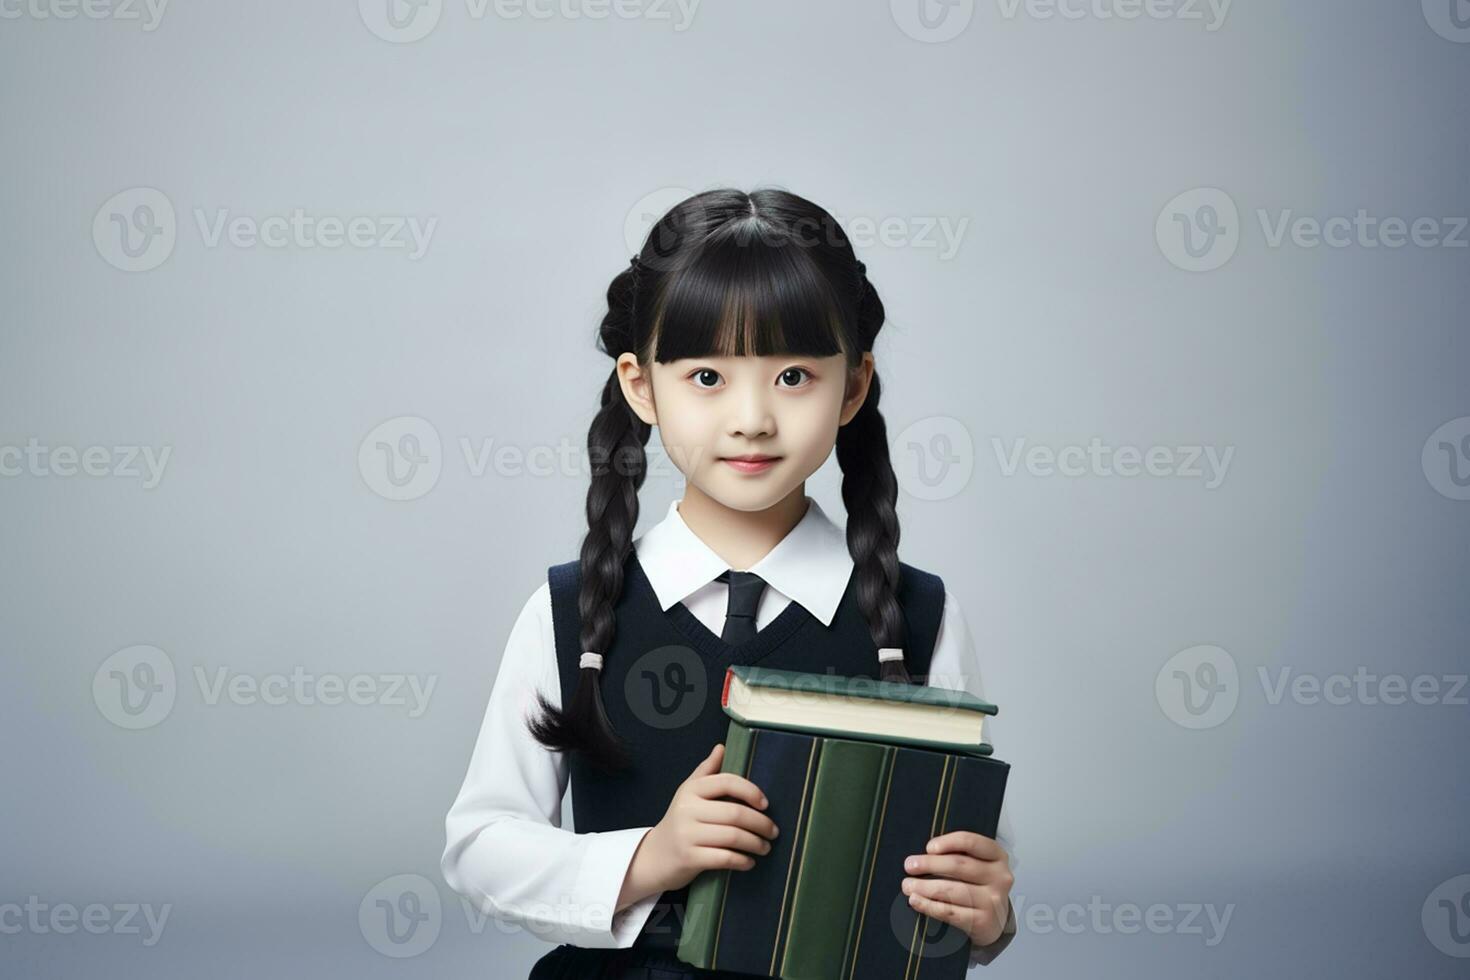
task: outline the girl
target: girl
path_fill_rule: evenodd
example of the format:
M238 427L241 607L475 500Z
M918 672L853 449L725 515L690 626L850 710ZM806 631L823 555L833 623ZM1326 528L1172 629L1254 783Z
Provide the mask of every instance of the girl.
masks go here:
M588 527L578 560L552 566L512 628L464 783L447 816L442 870L448 884L483 910L560 944L535 965L531 978L734 977L738 974L692 968L675 958L688 884L705 869L751 869L782 831L757 785L720 769L728 721L719 699L726 667L741 664L960 687L982 696L975 657L961 612L938 577L898 560L897 483L890 462L872 349L885 312L842 230L825 210L789 192L718 190L692 196L658 221L637 256L611 283L599 346L616 359L587 438L593 473L586 504ZM1002 812L999 841L968 832L945 833L905 862L904 891L916 911L955 925L971 939L971 962L987 962L1012 936L1010 828ZM633 539L652 426L687 482L684 494L646 534ZM805 492L805 482L835 446L843 477L844 533ZM576 832L561 829L561 800L570 779Z

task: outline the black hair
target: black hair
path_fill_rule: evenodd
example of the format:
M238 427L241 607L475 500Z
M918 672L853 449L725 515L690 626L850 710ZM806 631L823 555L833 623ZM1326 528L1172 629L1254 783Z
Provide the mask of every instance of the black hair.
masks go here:
M885 320L884 308L838 222L820 206L787 191L719 189L696 194L675 206L654 225L629 267L614 277L607 291L608 310L599 327L598 348L614 358L633 351L641 364L707 356L798 354L814 357L844 353L849 369L858 367ZM647 472L645 447L652 429L626 403L615 367L601 391L601 406L587 433L592 476L586 500L588 529L580 550L580 650L602 655L610 649L615 631L614 608L624 587L624 571L639 513L638 493ZM890 460L885 423L878 408L881 384L875 371L862 407L838 432L836 443L856 597L877 648L903 648L906 627L897 596L899 584L897 482ZM626 748L610 724L600 696L600 668L584 666L569 704L559 711L537 692L541 715L530 723L534 738L555 751L582 751L593 764L615 771L630 764ZM911 682L901 659L880 660L880 680Z

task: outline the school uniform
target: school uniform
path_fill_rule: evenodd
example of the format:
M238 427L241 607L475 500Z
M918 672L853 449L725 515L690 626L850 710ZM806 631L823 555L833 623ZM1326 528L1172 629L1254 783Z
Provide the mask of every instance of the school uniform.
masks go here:
M446 848L440 865L447 884L486 913L518 924L557 947L539 961L531 977L735 977L739 974L695 969L674 957L688 886L648 897L613 913L626 871L643 836L662 818L676 789L729 729L719 698L727 666L739 664L877 678L878 654L854 590L845 534L810 496L807 512L787 536L748 570L765 582L755 610L755 634L733 645L721 639L731 588L719 578L729 567L684 522L674 501L664 519L636 539L627 560L612 646L604 652L600 692L613 727L629 746L632 769L613 775L539 745L525 728L539 690L554 706L566 703L580 678L579 562L556 564L526 603L511 630L463 785L446 818ZM899 600L907 627L904 664L914 680L983 695L975 652L959 606L937 576L901 562ZM1013 916L1000 942L971 952L971 963L988 963L1014 935ZM1018 865L1008 814L1002 809L996 839ZM562 798L570 780L575 832L562 828Z

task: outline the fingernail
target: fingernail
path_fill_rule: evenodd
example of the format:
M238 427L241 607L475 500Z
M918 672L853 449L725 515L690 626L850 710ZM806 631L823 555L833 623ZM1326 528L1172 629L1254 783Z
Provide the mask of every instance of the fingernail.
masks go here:
M905 868L911 871L917 869L918 863L918 858L911 856L905 860Z
M768 804L768 797L762 796L760 800L760 804L764 809Z

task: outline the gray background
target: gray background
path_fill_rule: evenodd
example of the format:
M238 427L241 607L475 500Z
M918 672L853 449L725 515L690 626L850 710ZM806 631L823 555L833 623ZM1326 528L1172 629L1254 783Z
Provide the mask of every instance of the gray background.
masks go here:
M625 264L648 201L712 187L777 185L896 232L858 245L891 316L877 346L885 410L904 477L902 557L943 576L975 630L999 754L1015 766L1008 803L1019 839L1021 907L1152 905L1234 907L1220 942L1181 928L1122 934L1107 913L1070 931L1032 919L992 970L1014 976L1464 975L1432 891L1469 872L1464 705L1270 702L1257 668L1301 674L1465 674L1470 503L1441 493L1450 461L1420 463L1431 432L1470 413L1467 248L1271 247L1255 215L1457 217L1470 214L1470 46L1432 30L1436 2L1236 2L1218 29L1177 17L1062 19L985 2L948 11L968 23L948 41L914 30L912 3L704 2L686 29L660 17L482 17L449 0L429 35L407 44L376 37L353 3L175 2L153 30L123 19L0 19L0 241L0 445L172 447L162 480L25 471L0 477L0 608L6 683L0 686L0 903L170 905L163 936L0 931L0 974L21 977L518 977L549 947L532 934L472 921L438 875L445 812L459 786L510 623L551 563L574 558L583 523L581 472L472 471L460 443L579 448L610 362L591 346L608 279ZM312 215L438 218L428 250L207 245L194 211L265 218L299 207ZM1005 474L992 440L1057 447L1106 445L1235 447L1219 487L1189 477ZM395 705L207 702L194 670L260 678L299 667L315 675L414 675L437 684L421 716ZM1219 188L1239 208L1237 251L1213 272L1181 270L1154 224L1177 194ZM410 501L387 500L357 456L375 426L407 415L427 419L442 439L434 488ZM92 230L113 195L143 186L163 193L177 211L177 242L155 269L125 273ZM92 682L112 654L139 643L164 651L177 673L174 708L150 728L124 729ZM411 958L383 955L357 913L387 878L422 874L442 902L437 940ZM1239 669L1229 716L1196 731L1154 684L1172 656L1204 643L1225 649ZM928 494L911 443L936 449L970 476ZM645 529L682 490L665 470L642 491ZM969 222L953 255L922 244L928 218ZM808 487L840 518L835 460Z

